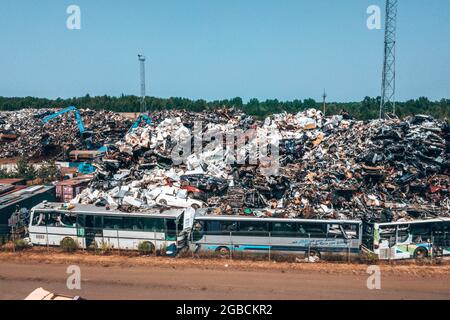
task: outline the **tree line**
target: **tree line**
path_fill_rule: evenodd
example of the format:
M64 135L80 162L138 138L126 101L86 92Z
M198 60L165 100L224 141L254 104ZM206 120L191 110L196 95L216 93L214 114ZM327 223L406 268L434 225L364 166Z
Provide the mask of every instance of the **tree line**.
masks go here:
M15 178L19 178L29 180L40 179L39 183L48 183L61 178L61 173L59 169L54 161L44 162L36 169L33 164L29 163L25 158L22 158L17 161L15 168L11 171L7 171L6 169L0 168L0 179Z
M245 103L239 97L223 100L207 101L202 99L196 100L177 97L166 98L146 97L146 103L148 111L153 111L177 109L184 109L190 111L198 112L220 108L237 108L252 116L262 119L271 114L284 112L295 113L310 108L323 109L322 103L310 98L302 100L298 99L290 101L280 101L276 99L270 99L263 101L252 99ZM110 96L99 96L91 97L88 93L86 96L66 99L50 99L30 97L0 97L0 111L12 111L27 108L63 108L73 105L83 109L87 108L96 110L103 109L119 112L140 112L140 97L132 95ZM418 114L427 114L439 119L450 119L450 99L444 98L438 101L431 101L425 97L396 103L396 114L401 117ZM363 120L378 119L380 102L380 98L365 97L361 102L330 102L326 104L326 115L338 114L343 110L347 111L353 118Z

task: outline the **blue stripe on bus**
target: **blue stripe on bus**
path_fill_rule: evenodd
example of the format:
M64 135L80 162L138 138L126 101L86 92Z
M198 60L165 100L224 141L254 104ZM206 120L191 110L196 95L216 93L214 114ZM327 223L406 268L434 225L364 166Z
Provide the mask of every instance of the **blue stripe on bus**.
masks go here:
M361 249L357 248L350 248L344 247L340 248L334 247L336 248L328 247L311 247L311 248L299 246L278 246L256 245L201 245L200 243L200 247L203 247L207 250L212 250L214 251L221 247L225 247L230 250L237 251L244 251L248 250L259 251L268 251L269 249L275 251L288 251L293 252L298 251L305 252L309 249L313 250L317 250L320 252L342 252L359 253Z

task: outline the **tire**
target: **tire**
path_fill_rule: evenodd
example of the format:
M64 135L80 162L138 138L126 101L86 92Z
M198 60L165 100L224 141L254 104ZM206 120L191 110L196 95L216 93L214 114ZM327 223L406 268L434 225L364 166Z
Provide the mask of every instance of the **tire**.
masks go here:
M150 245L150 254L153 254L154 253L156 249L154 244L152 242L148 242Z
M140 245L138 245L138 252L139 250L141 254L145 253L149 255L153 254L155 251L155 247L153 243L149 241L144 241L146 242L141 243L149 246L149 248L148 252L142 252L144 251L140 248Z
M192 204L192 206L191 207L196 210L200 208L198 204Z
M187 196L192 199L194 198L194 193L191 191L187 193Z
M73 238L69 237L66 237L62 239L60 243L60 248L65 251L68 252L74 252L77 250L78 246L78 244Z
M230 250L228 247L220 246L222 247L218 247L215 251L221 256L219 257L225 258L229 256Z
M162 199L158 201L159 204L163 206L167 206L167 201L164 199Z
M415 249L414 254L414 258L420 260L425 258L428 257L428 251L427 249L422 247L419 247Z

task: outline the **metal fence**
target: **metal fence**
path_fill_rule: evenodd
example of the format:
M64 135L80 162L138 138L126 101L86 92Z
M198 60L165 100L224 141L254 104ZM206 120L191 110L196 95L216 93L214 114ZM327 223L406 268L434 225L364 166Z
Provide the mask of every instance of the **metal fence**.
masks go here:
M280 238L269 232L262 237L261 232L247 232L244 239L241 234L237 237L233 232L221 233L220 236L228 238L222 242L203 236L199 239L194 239L195 233L193 232L186 236L186 240L177 242L179 255L183 257L190 257L196 259L206 257L220 257L233 260L238 259L245 259L275 261L306 261L327 260L349 262L356 260L364 260L365 252L359 249L359 239L338 239L328 238L328 249L324 247L325 241L321 242L311 237L302 239L301 250L291 253L281 251L280 247L288 248L290 244L280 242ZM155 236L144 239L136 239L133 248L124 248L123 238L119 236L119 230L107 230L92 228L85 230L85 234L77 234L78 239L82 241L83 245L78 246L78 250L121 255L125 252L138 252L156 256L166 254L169 244L177 240L175 231L167 233L165 237L158 236L158 232L147 230L143 230ZM430 234L426 241L418 244L406 245L407 252L411 253L411 258L419 258L423 261L434 261L449 253L450 247L450 238L446 235ZM0 245L2 250L20 250L24 244L19 241L23 236L23 230L16 230L7 225L0 225ZM395 237L390 237L387 251L380 252L380 259L391 261L399 260L395 253L398 247L393 245L398 241ZM60 240L52 240L51 227L46 227L43 236L44 241L40 246L48 249L61 247ZM209 250L195 250L199 248L209 247ZM150 247L145 247L144 242L151 243ZM218 235L208 235L213 238ZM264 242L258 239L264 238ZM372 257L374 261L378 257ZM159 243L155 247L154 243ZM419 256L419 252L424 256Z
M314 235L308 234L308 238L298 236L298 233L283 232L282 237L280 234L269 232L234 232L230 231L205 234L198 238L196 238L195 232L189 234L190 238L191 248L190 254L194 257L198 257L215 255L230 259L237 259L248 258L252 259L273 261L282 260L307 261L328 260L351 261L359 256L360 241L357 239L330 238L326 239L314 238Z
M175 242L177 239L175 230L164 233L159 232L159 230L124 230L96 228L78 228L66 225L65 227L61 225L41 225L40 230L34 234L33 238L36 242L34 246L46 248L60 248L69 251L74 250L121 254L121 252L133 251L157 255L164 255L171 243ZM135 240L122 233L128 231L136 231L137 233ZM9 241L13 240L13 235L5 235L5 239ZM71 239L74 241L65 241L65 239ZM16 234L15 239L20 238ZM60 231L65 229L67 231Z

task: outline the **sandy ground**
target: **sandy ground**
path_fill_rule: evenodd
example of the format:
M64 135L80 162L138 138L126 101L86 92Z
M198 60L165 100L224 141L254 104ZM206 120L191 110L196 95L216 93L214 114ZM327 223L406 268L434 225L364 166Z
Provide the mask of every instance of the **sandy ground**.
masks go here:
M22 299L36 287L43 287L47 290L74 296L78 295L88 299L192 299L196 300L215 299L390 299L450 299L450 265L380 265L381 273L381 290L371 290L367 289L367 265L357 264L339 264L325 263L305 264L242 261L162 258L157 257L103 256L84 253L68 254L52 252L33 251L18 253L0 253L0 299ZM69 274L65 273L69 265L78 265L81 270L81 290L68 290L66 284Z

